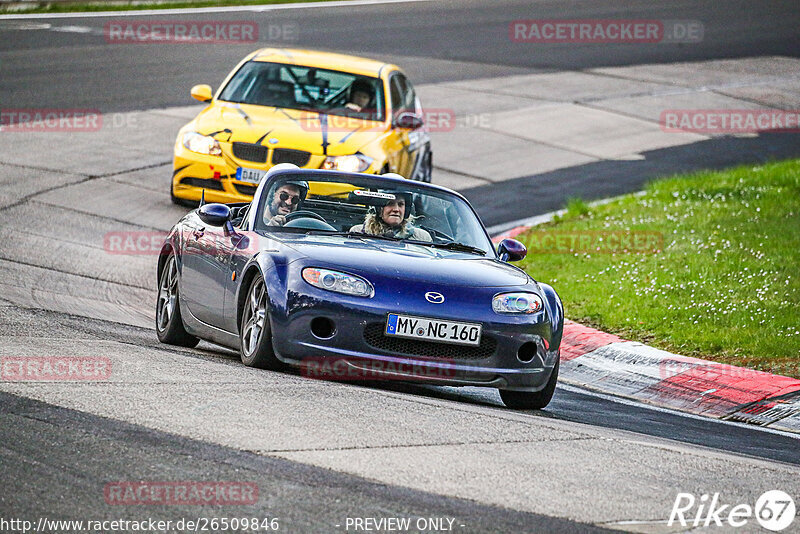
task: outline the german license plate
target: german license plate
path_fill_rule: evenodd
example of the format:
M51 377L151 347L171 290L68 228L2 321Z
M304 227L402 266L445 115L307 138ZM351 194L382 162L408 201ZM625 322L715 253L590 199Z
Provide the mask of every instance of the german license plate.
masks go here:
M465 345L479 346L481 337L482 324L460 322L394 314L389 314L384 335Z
M267 172L263 170L239 167L236 172L236 178L237 180L251 183L255 184L259 184L261 180Z

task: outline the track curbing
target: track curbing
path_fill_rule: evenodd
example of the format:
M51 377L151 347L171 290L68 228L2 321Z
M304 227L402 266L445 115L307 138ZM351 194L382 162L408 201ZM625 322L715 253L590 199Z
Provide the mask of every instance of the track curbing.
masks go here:
M720 419L736 421L800 434L800 380L770 373L675 354L570 321L565 320L561 349L561 362L560 379L569 384L611 395L624 397L669 409ZM496 243L503 239L513 238L538 224L549 221L561 212L540 215L532 225L529 220L506 225L491 239Z

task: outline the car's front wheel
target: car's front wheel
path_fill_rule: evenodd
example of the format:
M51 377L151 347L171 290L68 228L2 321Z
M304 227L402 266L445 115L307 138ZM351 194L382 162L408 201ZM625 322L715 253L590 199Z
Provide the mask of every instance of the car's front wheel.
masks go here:
M163 343L187 347L194 347L199 343L199 339L186 331L182 320L179 306L178 281L179 276L175 254L170 252L160 276L156 310L156 328L158 340Z
M246 299L243 304L242 315L242 321L240 329L240 352L242 362L247 366L266 369L280 369L281 363L275 355L272 344L271 332L268 314L267 297L266 287L262 275L256 275L251 282Z
M537 392L531 392L504 390L499 390L500 395L503 402L508 408L515 409L543 409L548 405L552 398L556 387L559 370L559 360L557 360L550 377L545 387L541 390Z

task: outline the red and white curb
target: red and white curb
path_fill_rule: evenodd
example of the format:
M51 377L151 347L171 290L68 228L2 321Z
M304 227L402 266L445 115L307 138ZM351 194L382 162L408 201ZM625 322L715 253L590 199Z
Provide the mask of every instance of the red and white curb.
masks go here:
M800 380L745 368L677 355L636 342L627 341L613 335L566 320L561 346L561 379L566 383L605 393L629 398L666 408L711 417L755 424L776 429L800 433Z
M565 383L607 394L629 398L661 407L704 416L753 424L779 430L800 433L800 380L779 375L678 355L635 342L566 320L561 345L561 366L559 379ZM513 238L534 225L521 223L493 237L495 243L506 238ZM548 220L552 216L544 215L539 220Z

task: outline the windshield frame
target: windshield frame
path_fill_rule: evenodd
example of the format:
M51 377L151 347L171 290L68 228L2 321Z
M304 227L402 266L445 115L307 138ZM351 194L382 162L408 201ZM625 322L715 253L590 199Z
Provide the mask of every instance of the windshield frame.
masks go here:
M290 63L285 63L274 61L260 61L253 58L242 63L225 81L218 91L215 101L241 105L247 105L271 108L286 109L338 116L342 116L374 122L384 123L388 121L389 115L389 104L386 99L385 84L382 75L366 75L342 70ZM297 106L292 107L268 105L228 99L221 97L237 78L243 70L252 64L272 65L284 68L314 69L317 73L322 72L328 72L340 75L353 77L355 81L361 79L368 79L375 87L375 98L376 102L374 115L367 117L360 116L361 112L356 112L344 107L339 108L321 109L297 102ZM347 92L352 82L336 93ZM306 87L302 86L301 91L308 93Z
M372 237L382 240L382 236L373 236L337 229L331 230L315 228L297 228L278 226L267 226L264 222L264 215L271 192L274 187L285 181L302 180L310 183L313 191L314 183L348 183L359 188L394 189L432 197L440 201L449 202L459 211L459 217L464 217L467 213L473 219L478 235L473 231L471 236L483 242L463 242L462 244L484 250L484 255L479 255L473 252L450 250L441 247L449 242L459 243L457 236L450 236L452 241L425 242L412 238L398 239L396 242L430 247L455 254L469 254L478 257L498 259L496 248L480 218L466 198L454 191L431 184L396 178L390 178L374 175L342 173L335 171L313 170L293 170L280 172L266 178L260 185L258 193L252 202L259 202L251 212L250 228L259 233L269 233L274 235L299 234L328 235L345 233L357 238L368 239ZM325 201L318 198L311 201ZM348 202L347 206L357 206ZM305 209L301 204L299 210ZM425 224L415 226L420 228Z

